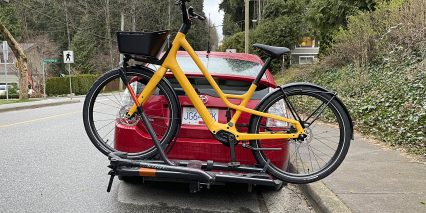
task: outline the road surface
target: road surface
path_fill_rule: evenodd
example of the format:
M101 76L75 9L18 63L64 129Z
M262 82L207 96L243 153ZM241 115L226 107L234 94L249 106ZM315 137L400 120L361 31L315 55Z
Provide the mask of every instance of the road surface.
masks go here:
M0 113L0 143L1 149L0 160L1 164L0 177L0 212L225 212L277 212L288 211L309 212L313 211L306 202L304 197L298 193L295 187L285 188L280 192L248 193L245 186L215 187L211 190L204 190L196 194L189 194L186 184L169 184L159 183L137 184L126 184L116 180L113 185L111 193L106 192L108 177L108 160L92 145L85 132L82 121L82 109L83 97L80 103Z

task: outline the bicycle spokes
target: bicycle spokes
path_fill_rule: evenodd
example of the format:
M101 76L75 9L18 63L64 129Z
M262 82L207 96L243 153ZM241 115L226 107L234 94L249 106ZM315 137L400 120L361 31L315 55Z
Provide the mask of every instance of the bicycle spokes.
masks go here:
M333 166L340 163L343 159L349 145L351 129L349 120L343 108L336 99L336 94L319 90L314 87L307 85L303 85L293 89L284 88L280 91L276 91L275 96L271 95L269 99L265 99L262 110L274 114L299 121L303 127L305 132L304 137L286 140L287 139L275 140L264 140L251 141L252 148L261 148L255 153L258 161L265 163L270 159L271 163L269 171L274 175L290 182L299 183L306 183L323 177L329 174L337 167ZM257 133L263 131L272 134L285 131L289 133L296 133L295 128L292 124L286 123L281 123L275 120L262 117L254 120ZM268 148L280 148L285 149L287 154L274 150Z

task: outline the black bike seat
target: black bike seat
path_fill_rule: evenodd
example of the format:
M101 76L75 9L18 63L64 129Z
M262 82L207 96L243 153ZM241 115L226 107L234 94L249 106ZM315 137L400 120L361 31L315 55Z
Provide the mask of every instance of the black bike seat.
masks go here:
M285 47L280 47L272 46L261 44L253 44L253 46L261 50L266 54L271 57L275 58L279 58L282 55L290 52L290 49L289 49Z

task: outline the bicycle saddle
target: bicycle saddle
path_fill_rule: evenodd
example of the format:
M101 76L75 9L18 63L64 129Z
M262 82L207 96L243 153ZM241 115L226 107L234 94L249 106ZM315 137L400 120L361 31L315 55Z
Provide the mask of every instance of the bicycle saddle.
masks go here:
M264 53L273 58L277 58L284 54L291 52L289 51L291 50L285 47L280 47L272 46L261 44L253 44L253 46L263 51Z

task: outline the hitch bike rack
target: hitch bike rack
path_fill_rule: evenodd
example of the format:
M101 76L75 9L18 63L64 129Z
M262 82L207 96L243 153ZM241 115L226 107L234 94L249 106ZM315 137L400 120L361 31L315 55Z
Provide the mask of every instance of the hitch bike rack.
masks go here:
M115 176L137 177L141 177L145 180L159 181L182 182L189 183L190 193L198 192L204 186L209 189L211 185L222 185L226 183L239 183L248 184L248 190L251 191L253 186L266 186L276 190L280 189L286 184L266 173L266 166L262 168L246 165L240 165L236 166L232 164L222 163L217 163L212 161L184 160L173 160L174 165L168 165L160 160L133 160L125 159L126 153L118 152L109 154L110 165L108 167L111 169L109 173L111 177L108 185L107 192L110 192L113 180Z

